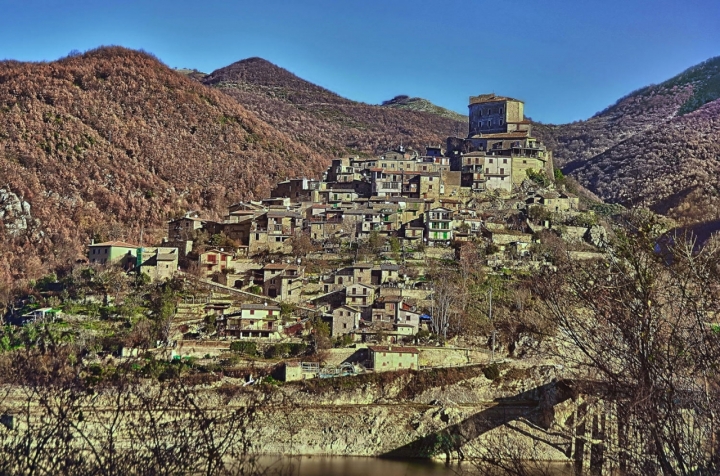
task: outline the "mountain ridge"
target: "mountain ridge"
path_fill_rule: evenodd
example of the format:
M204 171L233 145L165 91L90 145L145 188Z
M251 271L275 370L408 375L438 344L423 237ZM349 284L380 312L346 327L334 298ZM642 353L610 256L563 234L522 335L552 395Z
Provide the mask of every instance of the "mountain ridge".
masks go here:
M438 106L423 98L416 97L412 97L405 95L398 95L391 99L383 102L380 105L384 107L403 109L414 111L428 112L461 122L467 122L467 116L464 116L454 111Z
M220 90L254 112L265 121L287 132L295 139L332 155L354 154L369 155L381 153L402 143L423 152L425 146L443 144L446 137L462 126L462 122L427 112L395 109L353 101L303 79L283 68L261 58L248 58L214 71L205 78L204 83Z

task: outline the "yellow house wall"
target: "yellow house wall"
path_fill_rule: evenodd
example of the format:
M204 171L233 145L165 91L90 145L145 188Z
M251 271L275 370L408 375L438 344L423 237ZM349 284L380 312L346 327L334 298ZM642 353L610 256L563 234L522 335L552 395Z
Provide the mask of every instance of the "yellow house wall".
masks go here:
M381 352L373 352L374 369L376 372L381 371L392 371L406 369L418 369L418 354L407 353L385 352L379 351Z

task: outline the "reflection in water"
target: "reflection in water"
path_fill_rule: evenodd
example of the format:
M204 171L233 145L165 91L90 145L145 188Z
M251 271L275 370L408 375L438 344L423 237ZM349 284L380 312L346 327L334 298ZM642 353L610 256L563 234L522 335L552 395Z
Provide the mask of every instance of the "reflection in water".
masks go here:
M479 474L469 465L451 465L425 460L392 460L367 457L312 456L296 457L278 457L266 456L259 459L260 466L267 469L265 474L272 475L295 476L330 476L334 475L351 476L439 476L474 475ZM573 474L571 466L558 464L552 466L550 474L559 476Z

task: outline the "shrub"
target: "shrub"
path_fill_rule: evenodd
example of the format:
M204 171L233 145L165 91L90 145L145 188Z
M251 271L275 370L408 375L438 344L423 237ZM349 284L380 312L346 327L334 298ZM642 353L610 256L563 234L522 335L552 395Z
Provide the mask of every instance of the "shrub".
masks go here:
M352 344L353 344L354 340L351 334L344 334L336 339L334 343L334 347L346 347Z
M493 363L483 368L483 374L487 379L492 381L497 380L500 376L500 370L497 364Z
M275 345L268 346L265 350L265 358L270 359L276 359L284 357L290 354L290 344L273 344Z
M250 356L255 356L257 353L257 348L256 343L252 342L242 341L233 341L230 346L230 350L237 353Z
M290 343L289 346L289 352L290 356L299 356L304 354L307 352L308 346L306 343Z

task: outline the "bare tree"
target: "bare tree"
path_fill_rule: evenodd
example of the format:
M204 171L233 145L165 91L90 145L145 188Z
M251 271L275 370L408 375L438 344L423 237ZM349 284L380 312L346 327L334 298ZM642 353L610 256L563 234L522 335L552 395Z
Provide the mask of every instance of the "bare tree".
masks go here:
M683 236L664 236L659 222L633 213L621 229L603 261L561 263L556 273L548 272L536 280L534 291L539 295L545 313L558 327L554 354L565 362L575 378L587 382L586 392L599 395L615 404L619 427L616 434L607 436L616 443L616 451L604 453L604 458L613 459L619 470L634 474L685 475L718 471L717 432L717 404L712 395L720 386L716 365L720 356L720 332L717 326L716 310L720 300L720 247L715 239L700 249L694 241Z

